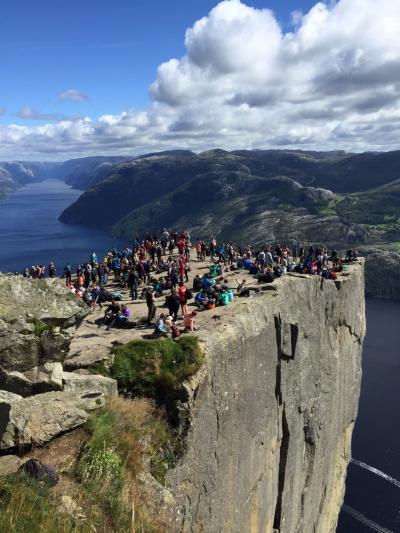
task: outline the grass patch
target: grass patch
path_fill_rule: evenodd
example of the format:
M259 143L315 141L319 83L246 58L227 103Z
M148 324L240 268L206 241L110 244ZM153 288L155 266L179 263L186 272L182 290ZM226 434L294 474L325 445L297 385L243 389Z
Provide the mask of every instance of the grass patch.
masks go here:
M59 504L46 483L37 481L21 474L0 478L0 529L2 533L47 533L51 532L64 533L80 532L87 533L94 530L89 523L77 523L73 517L59 512L58 508Z
M35 318L32 319L27 321L33 324L34 330L33 332L35 336L40 337L42 333L50 329L50 328L47 324L40 320Z
M203 355L199 346L197 337L186 336L174 341L170 339L137 341L132 341L124 345L113 348L114 361L110 369L110 376L117 380L119 387L136 396L144 396L157 397L159 391L164 392L169 389L176 388L199 370L203 361Z
M166 471L175 464L179 450L179 442L166 422L158 413L156 407L147 399L134 399L112 398L103 409L92 416L87 425L90 437L77 464L76 473L78 478L84 486L88 499L94 499L104 510L110 519L113 530L120 531L131 531L131 519L132 501L135 502L137 531L150 532L163 531L162 525L155 517L151 518L146 510L147 504L143 499L142 492L137 483L138 476L150 466L150 472L160 483L164 484Z

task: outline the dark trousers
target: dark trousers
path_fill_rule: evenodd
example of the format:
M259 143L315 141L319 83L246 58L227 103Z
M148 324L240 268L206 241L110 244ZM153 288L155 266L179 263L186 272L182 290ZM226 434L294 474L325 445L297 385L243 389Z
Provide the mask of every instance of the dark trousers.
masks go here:
M138 299L137 286L136 284L135 284L130 287L131 300L136 300Z
M150 306L148 306L148 315L147 322L150 323L154 319L156 312L156 307L154 304Z
M174 308L170 307L169 309L169 313L173 318L174 323L177 319L179 310L179 306Z

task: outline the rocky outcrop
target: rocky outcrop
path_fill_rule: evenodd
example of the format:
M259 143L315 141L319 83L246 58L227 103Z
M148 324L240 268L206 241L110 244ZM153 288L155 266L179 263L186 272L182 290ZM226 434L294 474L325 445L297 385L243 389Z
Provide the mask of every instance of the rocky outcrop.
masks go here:
M69 372L63 372L62 377L63 389L67 391L86 392L90 391L103 393L105 397L117 396L118 392L117 381L107 377L99 375L88 375Z
M190 423L185 454L179 465L167 475L167 487L173 494L180 511L170 529L176 531L222 533L274 533L334 533L344 493L346 469L349 461L352 431L357 412L360 387L362 342L365 332L364 285L363 262L351 266L350 271L335 281L327 281L317 277L289 275L275 282L276 290L238 301L234 306L221 309L199 334L206 356L206 364L188 387L188 419Z
M77 328L88 312L87 307L72 294L68 294L60 280L31 280L16 276L0 275L0 389L11 391L24 396L62 388L62 364L67 354L71 340Z
M58 435L75 428L86 422L91 412L103 405L105 396L117 395L117 385L114 380L101 376L76 374L64 372L63 364L74 333L88 312L87 307L73 295L67 293L63 284L59 279L34 281L15 276L0 276L0 450L19 450L42 445ZM7 472L11 466L11 459L4 459L5 463L0 470Z
M46 443L56 436L79 426L87 421L92 411L104 405L104 395L100 392L50 392L26 398L11 396L0 400L0 449L22 449L34 446L40 446Z

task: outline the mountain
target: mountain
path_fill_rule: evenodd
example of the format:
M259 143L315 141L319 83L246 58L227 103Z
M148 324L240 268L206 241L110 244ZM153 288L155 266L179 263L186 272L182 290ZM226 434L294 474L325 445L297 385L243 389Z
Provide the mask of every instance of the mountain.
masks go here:
M56 178L61 179L74 188L84 190L100 181L110 173L114 165L122 161L127 157L113 156L106 157L99 156L97 157L88 157L68 160L62 163L58 169Z
M102 228L116 236L129 239L146 231L159 231L163 226L186 227L195 236L209 237L215 235L223 239L233 239L258 243L264 240L305 241L322 241L328 244L348 243L355 244L400 240L400 198L399 194L400 152L352 154L341 152L317 152L262 150L229 152L217 149L197 154L188 151L166 152L146 155L117 164L105 178L95 183L73 204L64 211L60 218L63 222L84 224Z
M110 173L114 165L120 162L127 158L119 156L99 156L97 157L88 157L68 160L64 162L28 162L24 161L6 162L0 162L0 199L9 193L29 183L37 181L41 181L49 178L62 180L76 189L84 190L100 181Z
M13 191L29 183L43 180L51 176L54 170L58 167L58 163L15 161L17 162L0 162L0 199L8 193Z

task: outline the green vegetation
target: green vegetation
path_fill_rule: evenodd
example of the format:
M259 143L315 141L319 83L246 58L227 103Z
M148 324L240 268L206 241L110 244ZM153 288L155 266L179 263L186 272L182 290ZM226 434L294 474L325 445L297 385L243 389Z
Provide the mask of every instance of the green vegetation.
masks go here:
M57 508L59 504L53 495L52 490L46 483L37 481L29 478L23 474L19 474L0 478L0 510L1 522L0 529L2 533L46 533L50 532L65 533L79 532L86 533L93 531L90 524L78 524L73 517L60 513Z
M345 196L341 194L335 194L335 198L331 200L326 204L321 204L317 207L316 212L322 216L336 216L338 215L337 211L337 207L340 202L345 198Z
M145 396L156 397L160 391L164 392L176 388L192 375L199 370L203 361L203 356L199 346L197 337L186 336L174 341L170 339L138 341L133 341L113 349L114 361L110 369L110 376L117 380L119 387L137 396Z
M166 471L175 464L180 447L179 442L164 419L160 416L152 403L144 399L130 400L119 398L112 398L106 407L92 416L87 425L90 436L76 466L76 476L83 483L86 500L95 502L106 514L112 525L112 530L121 531L131 531L132 501L135 505L137 521L135 525L136 531L151 532L162 531L161 523L155 523L146 512L146 503L143 498L138 479L139 474L146 470L146 465L150 465L150 472L160 483L164 483Z
M33 322L34 326L34 335L36 336L40 336L43 332L48 330L49 329L48 325L43 322L39 320L36 320Z
M180 450L179 441L151 401L144 399L129 400L121 398L112 398L105 407L92 415L87 424L87 438L68 474L62 473L58 485L50 486L44 482L34 480L23 474L0 478L0 533L87 533L95 531L114 531L120 533L132 532L132 507L135 509L134 529L136 533L161 533L165 530L162 516L150 511L151 502L145 490L140 476L148 471L163 484L167 470L175 464ZM77 506L77 512L67 513L61 511L59 495L72 490L73 499Z

